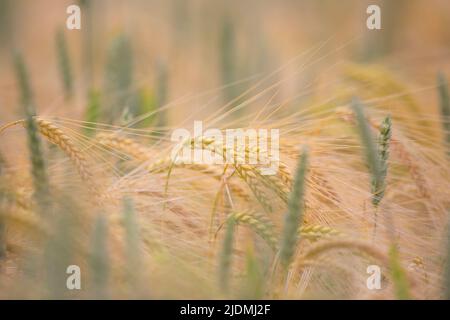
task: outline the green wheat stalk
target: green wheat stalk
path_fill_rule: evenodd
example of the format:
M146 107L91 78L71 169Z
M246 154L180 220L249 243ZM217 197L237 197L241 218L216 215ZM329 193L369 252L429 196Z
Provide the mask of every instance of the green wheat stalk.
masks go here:
M405 271L401 265L400 260L399 253L396 245L393 243L390 248L389 253L389 258L390 270L394 287L396 297L400 300L407 300L411 298L409 291L409 285Z
M289 196L288 205L288 211L286 214L281 238L279 254L279 260L286 271L293 257L297 242L299 237L298 235L298 231L301 226L303 218L305 183L305 178L307 170L308 154L307 148L305 146L299 159L292 190Z
M135 214L134 205L131 199L125 198L123 202L123 213L125 233L126 253L126 272L131 284L133 287L137 285L138 276L141 270L141 261L140 257L141 253L140 248L140 241L139 228L137 223Z
M2 259L6 254L6 227L5 220L3 214L3 204L2 206L3 198L3 191L1 191L0 196L0 259Z
M105 119L111 123L113 123L119 119L125 109L129 104L129 100L132 95L130 91L132 86L133 78L133 58L131 44L127 36L123 35L120 35L114 38L109 48L105 73L105 96L108 99L106 107L103 111L105 116ZM129 110L135 116L136 110Z
M75 230L75 218L71 208L67 205L64 205L64 207L60 208L58 217L56 222L53 226L53 233L48 240L44 253L44 263L47 271L46 275L47 287L50 299L61 299L61 297L65 297L69 292L66 285L68 276L66 273L68 266L73 264L75 239L77 230Z
M3 214L4 206L3 206L5 198L4 194L3 185L4 184L0 184L0 259L6 255L6 227L5 220ZM3 155L0 152L0 177L2 174L4 163Z
M449 300L450 300L450 220L449 218L447 225L447 232L446 236L447 236L446 242L447 240L446 247L446 255L445 260L446 258L445 264L444 277L445 275L444 284L444 299Z
M93 287L95 291L95 298L107 298L107 289L109 274L109 259L107 245L108 230L107 221L103 215L99 215L95 221L95 225L92 242L92 253L90 261L92 277Z
M95 131L96 123L98 122L101 110L101 105L100 92L96 90L91 89L89 92L88 97L88 102L85 114L85 121L87 122L85 130L85 132L88 136L92 136Z
M225 16L222 23L220 38L220 62L222 82L224 86L224 98L225 102L229 102L237 97L236 88L233 84L234 81L236 81L236 60L235 37L235 31L231 20L229 16Z
M141 115L147 115L146 118L139 121L139 127L146 128L152 126L154 121L156 117L156 105L157 101L156 96L153 92L145 88L143 88L138 91L137 96L137 101L139 113Z
M41 141L38 133L37 126L34 120L34 116L36 115L31 88L30 89L29 79L25 64L20 53L15 53L15 66L16 74L21 95L21 103L23 107L26 119L26 129L32 167L32 174L36 200L40 207L41 214L44 214L49 204L49 198L48 179L44 160L41 147Z
M235 218L228 218L227 222L225 234L220 255L219 268L219 280L220 286L224 292L227 292L229 288L230 271L231 267L233 246L234 236L235 222Z
M245 260L246 263L245 268L245 278L243 292L244 296L243 299L261 299L264 294L264 275L258 260L253 250L248 249L246 253Z
M57 55L59 64L59 68L66 98L71 98L73 94L73 85L72 70L68 51L67 47L67 43L63 29L59 29L56 35L56 43Z
M167 125L167 114L166 110L162 109L167 102L168 88L168 75L167 66L162 62L158 62L156 68L156 104L157 108L159 108L158 112L158 116L157 127L163 127Z
M446 78L443 73L438 73L438 87L440 102L440 111L441 109L442 122L445 134L445 139L447 146L447 154L450 158L450 101L448 89L448 83Z
M92 0L79 0L78 2L81 8L82 14L82 56L83 66L84 84L88 91L87 90L88 95L92 87L93 77L93 65L94 61L93 56L93 37L94 35L93 30L95 29L93 26L93 17L94 13L93 2Z
M359 99L355 97L351 102L351 106L356 116L356 119L358 124L359 132L365 152L367 161L372 178L372 185L380 185L381 170L381 166L376 146L370 130L370 128L366 120L363 110L363 106Z

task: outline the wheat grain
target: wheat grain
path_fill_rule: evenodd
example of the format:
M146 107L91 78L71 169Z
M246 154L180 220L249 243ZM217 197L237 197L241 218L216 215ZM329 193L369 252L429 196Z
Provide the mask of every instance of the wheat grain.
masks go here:
M75 146L70 137L66 135L63 131L56 126L50 122L41 118L37 117L35 120L38 126L38 129L41 134L48 139L48 141L60 147L60 149L64 151L74 163L79 173L83 180L88 181L92 184L92 174L88 167L87 161L83 153L79 148Z
M323 238L328 238L332 237L341 236L342 234L341 232L333 228L327 226L317 225L307 225L299 228L299 232L300 238L303 238L312 241L316 241Z
M385 189L385 181L387 173L388 165L389 152L389 148L391 136L391 121L388 115L383 121L380 127L380 132L378 144L378 151L380 163L380 175L378 179L374 179L372 186L372 193L373 195L372 202L374 206L378 206L380 202L384 195Z
M244 212L230 214L230 218L234 219L237 224L245 224L250 226L261 238L265 240L270 247L275 250L277 246L277 242L278 240L272 223L266 216L259 214Z

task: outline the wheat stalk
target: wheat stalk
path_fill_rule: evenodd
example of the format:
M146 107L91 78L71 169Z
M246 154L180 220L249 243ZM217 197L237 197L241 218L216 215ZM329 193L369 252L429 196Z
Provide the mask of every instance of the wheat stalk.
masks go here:
M393 282L394 284L395 292L397 299L402 300L406 300L411 298L409 292L410 290L408 280L404 270L401 265L398 249L395 243L392 243L389 252L389 264Z
M133 58L131 44L129 39L125 34L120 34L113 39L108 50L107 62L105 68L105 102L108 108L103 110L104 119L110 123L116 122L125 110L125 106L129 105L128 101L130 98L130 88L132 87L133 75ZM136 110L129 110L133 116L136 114Z
M230 270L231 266L233 250L234 233L235 225L235 220L232 218L226 220L227 222L225 236L224 238L220 255L219 268L219 282L220 286L224 292L228 292L229 286Z
M125 230L126 250L126 274L129 280L129 285L131 285L131 289L136 293L136 289L140 286L139 282L139 278L142 272L142 261L141 238L139 226L137 219L133 202L130 198L125 198L123 205L123 222Z
M100 99L101 95L97 90L90 89L88 93L88 100L86 109L85 114L85 118L87 127L84 130L87 136L92 136L95 131L96 122L98 121L101 111Z
M96 291L95 298L105 298L107 294L107 289L109 274L109 260L107 244L108 230L107 219L102 215L98 215L96 219L92 239L92 247L90 261L91 275L91 279L93 283L93 289Z
M446 257L445 255L444 270L444 290L443 295L446 300L450 300L450 219L447 219L446 241L445 245L446 253L445 251Z

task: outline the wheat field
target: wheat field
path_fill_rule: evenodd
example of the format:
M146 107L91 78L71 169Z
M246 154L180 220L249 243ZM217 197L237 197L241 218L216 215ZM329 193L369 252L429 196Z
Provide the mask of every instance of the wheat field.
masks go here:
M79 1L83 18L81 31L65 30L67 2L43 1L38 5L23 1L1 0L0 66L7 71L0 75L0 299L450 299L449 235L450 169L449 33L450 7L445 1L396 1L396 6L382 0L384 31L374 36L365 29L365 1L346 0L340 5L331 1L129 1ZM174 162L172 132L180 127L192 131L194 121L202 121L206 128L279 129L279 166L275 175L264 175L261 165L235 162L220 164ZM81 289L67 289L68 266L80 267ZM197 150L210 150L216 141L200 135L185 142ZM370 265L381 269L380 289L371 290L368 286ZM413 19L417 12L424 12L420 21ZM221 146L219 157L231 150ZM253 151L244 145L244 155Z

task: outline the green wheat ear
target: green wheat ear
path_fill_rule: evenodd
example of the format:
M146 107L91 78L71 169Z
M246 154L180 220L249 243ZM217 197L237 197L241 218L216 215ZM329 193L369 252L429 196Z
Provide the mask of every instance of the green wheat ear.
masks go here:
M85 132L88 136L92 136L95 131L96 123L99 119L101 110L101 99L100 92L96 90L91 89L88 94L88 102L85 114L85 121L87 122Z
M401 265L400 260L399 253L396 245L392 244L389 251L389 261L392 279L394 286L395 292L397 299L401 300L405 300L410 299L409 286L405 271Z
M363 110L363 106L359 99L355 97L351 102L351 106L356 116L359 132L366 155L366 158L372 178L372 184L379 185L379 179L381 175L381 169L377 149L375 145L374 140L371 133L370 128L366 120Z
M155 113L157 109L157 99L155 94L151 91L144 88L138 91L138 106L140 115L147 115L147 117L138 123L140 127L146 128L152 125L156 117Z
M440 102L440 107L442 119L443 129L444 127L445 136L447 147L447 154L450 158L450 101L448 89L448 83L446 78L443 73L438 73L438 87Z
M157 76L156 79L156 105L158 109L157 119L157 127L165 127L167 124L167 114L166 110L162 109L167 102L168 88L168 72L166 64L160 61L156 64L156 69L155 71Z
M285 216L284 224L281 238L279 256L282 265L286 271L290 264L294 254L298 239L298 233L297 231L301 226L303 218L305 183L305 178L307 170L308 156L308 151L305 146L299 159L292 190L289 196L288 207L288 211Z
M3 181L0 180L0 259L6 255L6 228L3 210L4 209L2 205L4 198ZM5 162L3 156L0 152L0 176L2 175L3 167Z
M68 51L67 47L67 43L63 29L62 28L57 31L56 38L56 46L60 72L66 99L70 99L73 94L73 85L72 70Z
M39 136L37 126L34 120L36 113L33 101L33 97L29 82L29 79L25 64L20 53L15 53L15 67L18 84L21 95L21 104L22 104L26 120L26 128L28 144L32 167L32 173L35 195L36 200L40 208L40 213L45 215L45 212L48 207L50 198L49 199L48 179Z
M380 167L380 173L377 178L372 180L372 202L374 206L378 206L381 201L383 197L385 192L387 171L388 169L389 149L392 132L392 124L390 116L387 116L382 122L380 128L380 132L378 140L378 152Z
M224 292L228 292L230 279L232 256L234 236L234 231L236 222L234 218L230 217L227 221L226 229L221 251L219 265L219 281L220 287Z
M92 252L90 261L92 278L91 276L93 290L95 292L94 296L99 299L103 299L107 298L107 290L109 275L109 260L107 244L108 231L107 220L103 215L98 215L95 224L92 242Z
M6 227L5 220L3 214L3 208L4 207L0 206L0 261L6 254ZM3 202L3 191L0 191L0 202Z
M445 275L444 282L444 299L449 300L450 300L450 219L448 219L447 224L447 232L446 237L447 235L445 246L446 244L446 251L444 277ZM446 213L449 214L450 212Z
M225 16L222 23L220 38L220 62L222 82L224 86L224 101L228 103L237 97L236 87L232 85L235 80L236 82L236 59L235 36L235 32L230 16Z
M130 91L132 87L133 77L133 57L131 45L129 38L124 35L120 35L114 38L108 50L107 62L105 72L105 99L106 107L103 111L106 120L112 123L118 120L123 112L123 108L129 105L132 94ZM130 110L133 115L136 116L136 110Z

